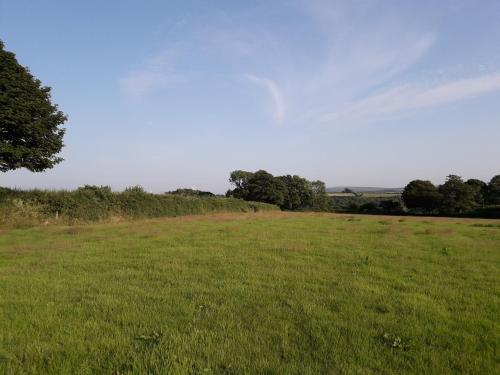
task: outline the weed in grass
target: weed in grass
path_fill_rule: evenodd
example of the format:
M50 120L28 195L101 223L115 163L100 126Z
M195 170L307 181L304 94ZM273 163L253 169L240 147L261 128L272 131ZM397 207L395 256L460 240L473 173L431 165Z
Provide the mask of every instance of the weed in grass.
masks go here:
M138 340L150 346L154 346L159 344L164 335L161 331L153 331L151 334L147 335L141 335L135 338Z
M404 340L399 336L385 332L381 337L381 340L385 346L394 349L409 350L410 346L410 340L408 339Z

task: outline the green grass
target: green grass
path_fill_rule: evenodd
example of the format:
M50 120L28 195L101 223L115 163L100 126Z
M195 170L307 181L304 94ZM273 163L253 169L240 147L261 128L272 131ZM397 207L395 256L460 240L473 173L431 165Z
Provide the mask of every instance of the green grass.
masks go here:
M492 374L499 370L500 230L499 221L355 216L324 214L263 213L255 214L233 214L76 226L0 230L0 374L144 374L148 373L195 374Z

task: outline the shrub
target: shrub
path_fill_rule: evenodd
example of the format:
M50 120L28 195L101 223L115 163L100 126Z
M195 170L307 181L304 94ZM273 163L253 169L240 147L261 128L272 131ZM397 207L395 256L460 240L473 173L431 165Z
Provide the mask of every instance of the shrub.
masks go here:
M31 224L57 220L67 223L72 223L80 221L94 221L107 220L114 216L133 218L148 218L200 214L215 212L248 212L278 210L276 206L268 204L255 202L249 202L234 198L204 197L149 193L139 186L130 187L121 192L113 192L109 186L96 186L86 185L73 191L59 191L37 190L25 191L0 188L0 224L15 224L22 223Z

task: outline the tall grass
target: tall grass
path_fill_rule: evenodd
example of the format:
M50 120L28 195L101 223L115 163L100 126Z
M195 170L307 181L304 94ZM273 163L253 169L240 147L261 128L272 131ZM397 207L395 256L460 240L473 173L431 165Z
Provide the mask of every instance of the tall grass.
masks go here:
M192 197L169 194L155 194L146 192L140 187L131 187L122 192L114 192L107 186L87 186L71 191L61 190L57 191L43 190L16 190L4 188L0 188L0 225L33 225L54 222L70 223L90 221L104 221L114 218L142 218L169 217L220 212L249 212L278 210L278 207L268 204L256 202L247 202L239 199L215 197Z

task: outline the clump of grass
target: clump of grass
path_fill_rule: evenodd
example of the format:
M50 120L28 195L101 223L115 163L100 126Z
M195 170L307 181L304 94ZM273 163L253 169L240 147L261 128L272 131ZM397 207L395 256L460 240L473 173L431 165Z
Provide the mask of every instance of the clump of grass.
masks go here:
M483 223L475 223L470 225L473 227L488 228L493 228L500 229L500 224L496 224L490 223L487 224Z
M350 218L349 216L346 220L346 221L353 222L357 222L361 221L361 218L352 216Z
M163 332L159 331L153 331L151 334L147 335L141 335L137 337L136 338L136 339L145 343L150 346L154 346L159 344L162 339L164 335Z

